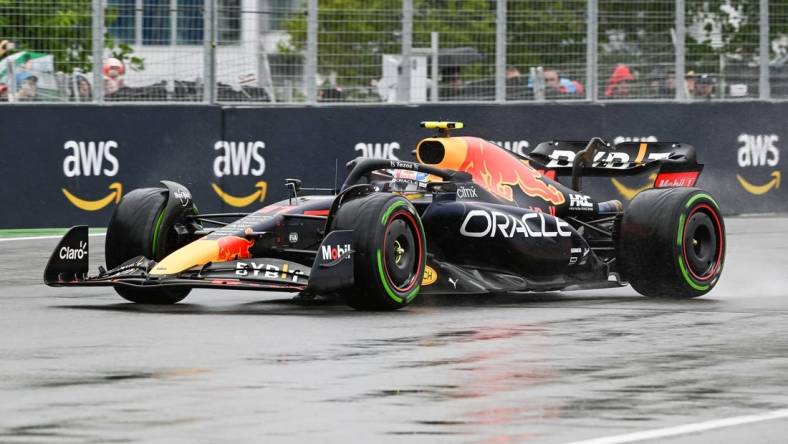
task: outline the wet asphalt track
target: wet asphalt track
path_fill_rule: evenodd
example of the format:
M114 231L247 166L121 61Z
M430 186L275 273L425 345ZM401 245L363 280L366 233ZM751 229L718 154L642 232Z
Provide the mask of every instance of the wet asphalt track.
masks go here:
M771 411L788 407L788 218L728 219L728 254L723 278L713 294L691 301L648 300L627 289L482 298L432 298L395 313L359 313L337 304L297 305L281 294L196 290L183 304L162 308L125 304L109 289L51 289L40 284L43 266L56 240L0 242L0 442L357 442L563 443ZM673 443L726 442L788 442L788 418L656 440ZM103 237L91 237L93 259L102 258Z

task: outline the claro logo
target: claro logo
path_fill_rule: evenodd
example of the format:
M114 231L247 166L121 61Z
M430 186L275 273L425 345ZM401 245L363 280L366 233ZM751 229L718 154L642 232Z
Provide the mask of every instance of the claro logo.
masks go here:
M758 135L740 134L737 140L741 144L737 151L737 161L740 168L751 170L752 168L763 167L772 168L777 167L779 163L780 153L776 145L779 140L778 135L774 134ZM764 183L759 185L751 183L740 174L735 175L739 183L747 192L756 195L762 195L773 189L780 188L781 173L777 168L770 172L771 179Z
M66 178L95 176L114 177L119 172L120 164L113 151L119 148L118 143L113 140L94 142L96 141L80 141L70 140L65 142L63 148L67 152L63 162L63 172ZM62 191L67 200L76 207L86 211L97 211L107 206L114 201L115 203L119 202L122 195L122 183L114 182L108 186L110 193L103 197L95 200L88 200L75 195L63 187Z
M217 141L214 145L216 156L213 163L213 172L216 179L228 176L258 176L262 176L266 168L266 163L262 151L265 147L265 143L261 141L238 142L234 141ZM246 207L255 202L263 202L266 196L267 184L264 180L255 183L257 190L248 195L237 197L226 192L215 182L211 183L213 189L218 196L227 204L234 207Z
M73 248L69 246L63 246L59 251L59 258L65 260L81 260L86 257L88 253L87 248L87 242L80 241L78 248Z

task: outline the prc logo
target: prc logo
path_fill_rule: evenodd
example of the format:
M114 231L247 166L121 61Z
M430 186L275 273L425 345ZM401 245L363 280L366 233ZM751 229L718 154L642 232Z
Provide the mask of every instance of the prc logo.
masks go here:
M262 176L265 171L266 163L261 151L266 146L263 141L243 142L217 141L214 146L214 151L221 151L214 160L213 171L216 178L221 178L225 176ZM212 188L222 201L231 206L240 208L248 206L256 202L264 202L267 191L267 182L259 181L254 185L257 190L245 196L235 196L226 192L215 182L211 183Z
M741 168L764 167L777 167L779 163L779 150L774 144L780 140L776 134L760 135L740 134L737 141L744 144L737 149L737 158L738 164ZM748 192L754 195L761 195L780 187L781 173L777 168L770 173L771 179L760 185L754 184L746 179L740 174L736 175L737 180L742 187Z
M89 142L69 140L65 143L63 149L72 151L63 159L63 173L67 178L85 176L85 177L96 176L114 177L118 173L120 164L117 158L111 151L118 148L117 142L112 140L96 142L90 141ZM84 211L97 211L109 206L113 201L118 204L123 193L121 182L113 182L108 186L110 193L103 197L94 200L81 198L71 192L66 188L62 188L62 193L71 204Z

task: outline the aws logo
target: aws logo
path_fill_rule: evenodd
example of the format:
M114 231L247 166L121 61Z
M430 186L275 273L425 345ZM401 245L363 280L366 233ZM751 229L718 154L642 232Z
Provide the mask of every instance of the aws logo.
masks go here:
M656 179L657 175L656 173L651 173L648 178L648 182L641 186L637 187L630 187L626 185L617 179L613 178L611 180L612 184L625 200L631 200L639 193L647 189L652 188Z
M360 157L369 158L377 158L393 160L399 160L395 152L395 151L400 149L400 145L398 142L380 143L368 143L360 142L355 145L355 151L360 151Z
M649 175L647 182L640 186L636 186L632 187L628 186L617 178L611 178L611 182L616 189L623 198L628 201L633 199L640 192L653 187L657 176L656 172ZM641 149L647 149L647 143L658 142L657 136L650 135L650 136L641 137L619 136L615 137L613 140L614 145L627 142L641 142Z
M265 147L265 143L261 141L240 142L230 141L217 141L214 145L214 150L218 152L213 163L213 173L216 178L221 178L227 176L261 176L265 173L266 163L262 151ZM244 196L235 196L226 192L215 182L211 183L212 188L222 201L233 207L245 207L257 202L263 202L267 192L267 182L258 180L255 185L256 191Z
M70 140L64 143L64 150L69 151L66 155L63 162L63 172L66 178L96 176L113 177L117 175L121 165L112 150L118 148L118 143L113 140L95 142L91 141L78 141ZM62 188L62 192L67 200L76 207L86 211L97 211L104 208L113 202L118 203L122 195L122 183L114 182L107 187L110 191L107 195L94 199L88 199L75 195L66 188Z
M777 167L779 163L779 150L775 144L779 141L779 137L775 134L761 135L739 134L737 141L742 144L737 151L737 159L739 167L743 168L762 167ZM778 169L774 169L770 174L771 179L759 184L751 182L740 174L736 175L737 180L742 187L748 192L754 195L761 195L780 187L781 173Z
M527 151L530 145L527 140L517 140L513 141L493 141L491 142L505 149L521 156L524 156L528 154Z

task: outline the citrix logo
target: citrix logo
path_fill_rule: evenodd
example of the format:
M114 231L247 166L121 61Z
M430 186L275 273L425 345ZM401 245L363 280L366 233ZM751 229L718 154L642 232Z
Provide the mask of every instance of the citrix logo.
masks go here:
M398 142L378 143L368 143L360 142L355 145L355 151L360 151L361 153L360 157L369 158L377 158L393 160L399 160L394 151L400 149L400 145Z

